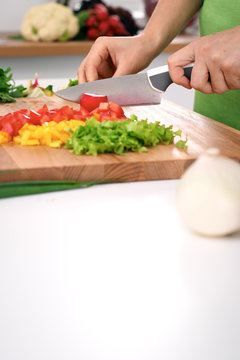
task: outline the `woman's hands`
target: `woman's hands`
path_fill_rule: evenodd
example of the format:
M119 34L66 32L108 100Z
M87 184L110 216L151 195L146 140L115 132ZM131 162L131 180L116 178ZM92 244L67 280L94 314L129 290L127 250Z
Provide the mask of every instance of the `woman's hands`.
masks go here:
M98 37L87 56L81 64L78 70L78 77L79 83L115 76L119 76L136 73L146 68L151 62L172 40L182 29L184 26L192 17L201 6L203 0L161 0L158 3L151 17L142 33L140 35L129 37Z
M149 63L153 60L153 56L151 53L151 48L149 41L145 41L144 35L137 35L139 36L127 37L100 37L96 40L87 56L81 64L78 70L78 75L79 83L83 83L109 77L136 73L142 70L149 65Z
M240 89L240 26L210 35L202 37L194 41L182 49L171 55L168 59L168 64L171 77L174 82L187 88L193 88L207 94L218 93L223 93L229 90L236 89ZM183 67L191 63L195 63L192 71L191 80L190 82L184 75ZM210 83L209 80L209 74L210 76Z

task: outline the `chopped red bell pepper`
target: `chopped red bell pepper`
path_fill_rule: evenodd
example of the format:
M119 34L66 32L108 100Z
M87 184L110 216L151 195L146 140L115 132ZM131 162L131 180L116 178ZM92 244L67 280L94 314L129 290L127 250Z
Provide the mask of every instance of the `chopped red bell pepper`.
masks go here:
M90 112L95 109L98 108L99 104L104 102L105 104L108 100L107 96L103 95L98 95L85 93L81 95L80 101L80 105L84 107L88 112Z
M40 125L47 122L52 121L59 123L60 121L74 119L85 121L88 118L95 115L99 121L109 121L116 120L120 121L126 118L123 110L120 105L113 102L106 102L107 96L97 96L97 101L91 99L90 103L95 106L90 112L82 103L79 110L75 110L68 106L63 106L62 108L58 109L49 110L46 104L45 104L39 109L37 111L33 110L22 109L13 113L9 113L3 116L0 116L0 131L7 132L10 136L14 136L18 135L19 130L27 123L35 125ZM97 103L101 98L101 102ZM102 99L104 100L102 103Z

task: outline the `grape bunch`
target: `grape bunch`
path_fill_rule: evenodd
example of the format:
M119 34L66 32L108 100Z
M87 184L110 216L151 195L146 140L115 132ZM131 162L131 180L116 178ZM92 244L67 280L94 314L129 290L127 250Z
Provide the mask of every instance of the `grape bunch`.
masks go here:
M137 34L139 28L135 22L130 12L120 7L116 8L106 5L103 1L99 0L84 0L81 2L81 6L79 10L74 12L79 18L80 31L76 38L81 39L85 39L94 40L100 36L128 36Z

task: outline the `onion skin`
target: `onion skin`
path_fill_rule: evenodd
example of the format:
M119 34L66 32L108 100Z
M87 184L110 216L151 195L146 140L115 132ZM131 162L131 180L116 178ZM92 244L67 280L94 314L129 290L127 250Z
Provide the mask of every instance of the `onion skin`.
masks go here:
M235 161L218 155L217 149L210 149L202 155L186 170L181 179L177 191L177 206L179 213L187 227L194 232L204 236L217 237L230 235L240 230L240 164Z

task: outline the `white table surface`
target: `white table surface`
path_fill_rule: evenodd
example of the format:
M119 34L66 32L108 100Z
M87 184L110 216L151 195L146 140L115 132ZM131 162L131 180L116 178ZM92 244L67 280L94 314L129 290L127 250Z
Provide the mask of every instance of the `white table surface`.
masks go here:
M175 198L178 180L96 185L89 188L0 200L0 360L160 360L239 360L240 356L240 279L240 234L225 238L209 239L192 234L186 229L177 212Z

